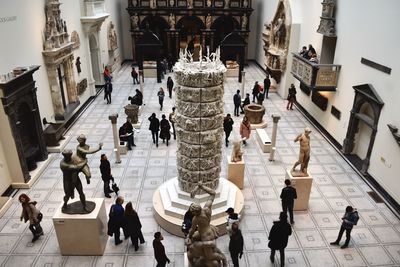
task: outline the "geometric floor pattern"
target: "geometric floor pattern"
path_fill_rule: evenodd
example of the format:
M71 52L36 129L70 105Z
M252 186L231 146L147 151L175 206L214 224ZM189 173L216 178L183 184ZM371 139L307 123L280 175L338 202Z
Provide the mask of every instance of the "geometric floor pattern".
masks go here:
M311 158L308 171L314 177L308 212L295 212L295 223L286 252L286 266L400 266L400 221L385 204L377 204L367 193L371 189L315 128L296 110L288 111L284 100L276 94L270 94L270 98L265 101L267 130L270 136L272 131L271 113L279 114L281 118L278 124L277 146L274 163L268 161L269 154L264 154L257 143L253 131L247 146L243 148L246 167L243 193L245 198L244 213L241 225L245 246L244 255L240 261L240 266L254 267L263 266L279 266L279 254L274 265L269 261L268 234L281 209L279 195L283 185L286 169L290 168L298 156L299 144L292 141L306 127L311 127ZM136 253L128 240L115 247L113 237L109 239L103 256L61 256L51 218L60 204L63 196L62 174L59 168L61 154L50 154L50 164L30 190L19 190L16 195L24 192L37 201L44 218L42 223L45 235L33 244L29 241L32 237L27 225L19 221L21 208L15 196L12 205L0 220L0 266L130 266L155 267L152 244L154 232L161 231L165 238L163 242L172 266L183 267L184 239L169 234L160 228L153 217L152 196L155 189L166 180L176 176L176 141L172 140L168 147L161 142L158 148L152 143L147 119L154 111L159 118L163 114L168 115L174 105L175 96L171 99L165 98L163 111L159 110L157 92L160 86L166 88L166 78L161 85L154 79L146 79L144 90L145 105L141 117L143 122L139 133L135 133L135 149L122 156L121 164L115 164L111 124L107 116L114 113L119 113L118 127L125 121L124 107L128 102L127 97L133 94L137 86L133 86L129 66L124 66L114 81L111 105L106 104L101 93L68 131L67 135L72 137L67 146L74 151L77 145L76 136L82 133L87 135L87 143L93 147L99 142L105 143L102 151L88 157L92 175L91 185L84 184L85 197L103 197L99 166L100 153L106 153L112 165L112 172L126 201L132 201L140 217L146 242ZM354 227L349 248L345 250L328 244L336 239L344 209L348 204L358 208L360 218L358 225ZM240 86L235 78L228 78L225 84L225 112L233 114L232 96ZM255 81L263 82L264 74L254 63L246 67L246 91L250 92ZM231 264L228 249L229 238L225 235L217 240L218 246L225 254ZM234 117L234 129L230 139L238 138L241 117ZM221 180L226 178L227 162L222 162ZM115 199L105 199L107 212ZM223 160L231 151L231 147L223 148Z

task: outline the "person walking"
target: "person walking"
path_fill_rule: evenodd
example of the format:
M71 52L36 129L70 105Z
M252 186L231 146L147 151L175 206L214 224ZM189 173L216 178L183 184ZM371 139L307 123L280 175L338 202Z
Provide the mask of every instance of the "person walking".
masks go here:
M268 99L268 95L271 83L268 72L266 75L266 78L264 80L264 98Z
M247 140L249 139L251 131L251 126L246 116L244 116L240 126L240 134L242 139L243 145L247 145Z
M23 219L25 223L29 220L29 230L32 232L33 236L32 243L39 239L40 236L44 234L42 228L40 224L43 215L40 212L36 207L37 202L35 201L31 201L27 194L21 194L18 198L18 199L22 206L22 212L20 218L21 222Z
M229 251L231 256L232 262L234 267L239 267L239 259L241 259L243 254L243 247L244 243L242 234L237 222L233 222L231 229L231 232L229 244Z
M227 221L226 228L229 236L233 235L232 234L232 227L233 223L237 223L239 226L240 218L241 218L240 214L235 213L233 208L231 207L226 210L227 216Z
M346 232L346 238L345 243L340 247L343 249L348 247L350 240L351 236L350 235L354 225L357 225L358 219L359 221L359 216L357 210L351 206L347 206L345 210L345 214L342 218L342 224L337 238L336 241L329 243L332 245L339 245L339 243L341 239L344 232L345 230Z
M169 94L169 98L172 98L172 92L174 85L174 83L171 77L169 76L167 80L167 86Z
M114 235L115 245L119 245L123 242L120 238L120 228L123 227L124 223L124 209L122 205L124 203L124 199L122 196L118 196L114 205L111 206L109 214L108 229L108 233L110 236Z
M162 243L161 242L164 238L161 233L162 232L156 232L154 235L153 245L155 260L156 258L157 263L156 267L165 267L168 262L169 265L170 261L169 258L166 256L165 249Z
M173 131L174 140L176 140L175 122L175 109L177 108L173 107L172 110L172 111L169 115L169 121L171 124Z
M133 209L132 202L128 202L125 207L124 218L124 223L125 233L128 235L125 237L130 237L131 239L132 244L134 247L136 252L139 248L139 240L141 245L142 244L146 242L145 241L141 230L142 226L142 225L138 216L137 212Z
M288 210L289 212L290 220L290 224L294 224L293 214L294 200L295 199L297 199L297 193L295 188L291 186L291 182L290 179L286 179L284 182L286 186L282 189L280 197L282 200L282 210L286 215Z
M163 141L164 144L166 140L166 142L167 147L169 145L169 141L171 136L170 132L170 128L171 128L168 120L167 120L165 115L163 113L162 118L160 124L160 137Z
M256 81L252 90L253 99L252 101L254 104L256 97L257 99L258 94L260 91L260 84L259 86L258 81Z
M136 72L135 67L132 66L131 77L132 75L133 80L133 84L140 84L138 77L139 76L137 70Z
M150 130L152 134L153 144L156 144L156 147L158 147L158 133L160 129L160 123L158 118L156 118L156 114L155 113L151 113L153 114L147 119L150 121L149 131Z
M104 91L104 98L107 102L107 104L111 104L111 95L113 88L111 81L111 79L107 79L105 84Z
M163 107L163 103L165 95L164 91L162 87L161 86L157 94L159 101L160 107L160 111L161 111Z
M285 263L285 257L284 250L286 247L288 242L288 238L292 233L292 229L290 225L287 221L287 214L283 212L281 212L279 217L279 221L274 221L268 238L270 240L268 244L268 246L271 250L270 259L272 263L274 263L276 250L280 250L280 259L281 263L280 266L283 267Z
M111 198L110 193L114 192L114 191L110 189L110 180L111 180L115 179L113 178L111 172L110 163L108 160L106 155L104 154L101 155L100 164L100 170L102 179L104 184L103 189L105 197L110 198Z
M234 116L239 116L239 109L241 106L241 99L240 90L237 90L236 94L233 96L234 108Z
M287 109L288 111L290 107L290 110L293 110L293 104L296 100L296 96L297 92L295 87L292 83L289 89L287 100L288 100L287 107Z
M234 123L233 119L232 119L230 114L226 114L228 115L224 118L223 126L225 134L225 139L226 147L228 147L229 140L228 139L233 129L233 125Z

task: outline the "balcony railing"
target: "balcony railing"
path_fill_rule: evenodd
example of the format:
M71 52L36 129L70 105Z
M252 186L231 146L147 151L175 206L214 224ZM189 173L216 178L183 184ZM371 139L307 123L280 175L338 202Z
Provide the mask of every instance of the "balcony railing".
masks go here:
M336 90L339 73L341 65L329 64L315 64L309 61L296 53L292 53L293 57L291 72L295 78L312 89L319 91L334 91Z

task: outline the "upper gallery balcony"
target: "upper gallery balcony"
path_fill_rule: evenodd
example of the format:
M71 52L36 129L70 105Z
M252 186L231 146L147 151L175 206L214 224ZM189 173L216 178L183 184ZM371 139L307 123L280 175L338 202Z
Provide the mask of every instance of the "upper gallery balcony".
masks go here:
M128 0L128 9L132 8L136 10L157 9L174 9L178 8L185 9L197 9L195 10L204 9L215 9L213 8L222 9L251 9L251 0L189 0Z
M316 64L304 58L296 53L292 53L293 57L291 72L295 78L313 90L320 91L336 91L337 83L341 66L342 65L328 64Z

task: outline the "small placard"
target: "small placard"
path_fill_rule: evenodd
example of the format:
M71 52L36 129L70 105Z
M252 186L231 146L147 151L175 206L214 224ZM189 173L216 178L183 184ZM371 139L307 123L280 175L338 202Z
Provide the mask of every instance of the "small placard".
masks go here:
M224 1L219 0L215 0L214 5L215 7L220 8L224 7Z
M178 4L177 2L178 6L179 7L187 7L187 1L185 0L178 0Z
M157 3L157 7L166 7L167 5L167 1L165 0L158 0Z
M328 98L322 95L318 92L314 91L312 94L311 99L314 104L319 107L322 111L326 111L328 103Z
M202 0L195 0L194 3L194 7L203 7L204 3L204 1Z
M140 2L140 6L143 7L149 7L150 5L150 1L148 0L141 0Z
M341 117L341 113L340 110L339 110L334 106L332 106L331 109L331 114L336 118L337 118L339 121Z

